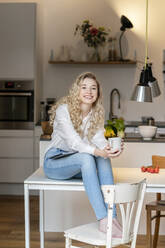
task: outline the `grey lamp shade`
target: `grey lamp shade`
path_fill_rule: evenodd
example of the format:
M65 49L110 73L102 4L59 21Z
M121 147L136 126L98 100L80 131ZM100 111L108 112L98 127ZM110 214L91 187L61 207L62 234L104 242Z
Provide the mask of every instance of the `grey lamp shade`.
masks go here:
M148 84L151 88L151 92L153 97L156 97L160 95L161 93L157 80L153 75L152 72L152 64L150 63L151 64L147 64L148 74Z
M152 96L155 97L160 96L161 93L157 80L153 81L155 82L148 82L149 86L151 89Z
M151 88L149 86L145 86L138 84L137 84L134 89L131 99L132 101L143 102L152 102L152 97Z

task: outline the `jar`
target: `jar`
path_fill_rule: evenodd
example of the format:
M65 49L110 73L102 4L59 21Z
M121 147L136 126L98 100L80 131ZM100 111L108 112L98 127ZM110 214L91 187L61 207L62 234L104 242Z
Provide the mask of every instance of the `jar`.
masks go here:
M112 61L116 60L116 38L109 38L109 47L108 60L110 61Z
M49 115L50 115L49 110L51 109L52 105L54 105L56 102L56 98L47 98L46 101L47 102L46 105L46 121L49 121L50 120Z
M46 115L45 102L44 101L40 101L40 120L41 122L46 120Z

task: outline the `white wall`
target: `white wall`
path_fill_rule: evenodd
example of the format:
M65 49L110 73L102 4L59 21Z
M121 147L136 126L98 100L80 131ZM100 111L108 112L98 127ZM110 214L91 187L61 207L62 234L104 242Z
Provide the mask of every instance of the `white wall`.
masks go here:
M78 74L84 71L90 71L94 72L102 83L104 96L104 104L106 111L106 118L108 118L109 106L109 93L116 86L121 93L122 105L121 111L116 112L127 120L140 120L140 117L144 115L152 116L157 120L165 121L164 104L164 87L162 70L163 66L162 61L164 45L164 34L162 26L165 20L163 11L165 6L165 2L162 0L155 1L153 0L149 1L149 56L153 63L153 68L154 76L158 79L162 92L161 96L154 100L154 103L138 103L129 101L134 85L139 80L140 72L143 66L139 63L135 66L81 65L49 65L48 61L51 49L54 49L55 57L58 56L61 46L65 45L75 51L77 57L81 58L81 54L79 50L83 51L87 50L92 52L92 48L88 49L86 45L82 41L80 36L74 37L73 33L76 24L80 24L84 19L88 19L97 25L102 25L106 27L111 27L113 35L119 36L120 23L120 19L121 14L125 14L134 23L134 29L128 30L125 34L128 40L129 50L127 55L130 59L134 59L135 49L137 56L137 60L144 61L145 43L144 44L145 34L145 1L139 0L123 0L93 0L89 1L85 0L74 1L70 0L48 0L42 1L44 14L43 39L43 98L56 96L58 98L67 93L68 87Z
M33 1L29 0L18 0L20 1L8 0L4 1L0 0L0 2L37 2L38 6L37 23L37 67L38 65L37 75L38 82L37 93L40 98L55 97L59 98L67 93L68 87L81 72L88 71L93 71L102 83L104 98L104 104L106 111L106 118L108 118L109 108L109 96L110 92L114 87L118 88L121 94L121 110L117 111L117 103L115 111L119 116L123 116L126 120L140 120L141 116L147 115L148 116L152 115L156 120L165 121L164 104L164 86L162 70L163 66L164 32L162 26L165 20L164 12L165 6L165 2L161 0L156 1L152 0L149 1L149 56L151 61L153 61L153 71L154 75L158 80L163 94L152 103L137 103L129 101L134 85L139 81L140 71L142 68L142 64L138 62L137 66L105 65L52 65L48 64L51 49L54 50L55 57L58 56L62 45L67 46L72 52L73 58L81 59L83 52L87 51L92 54L92 48L88 48L86 44L82 41L81 37L73 35L76 24L81 24L84 19L88 19L98 26L112 27L112 36L120 36L120 17L123 13L134 23L134 29L126 31L123 41L126 46L128 44L126 58L134 59L136 53L138 61L144 61L145 45L145 0L124 0L126 1L118 0L81 0L77 1L69 0L37 0Z

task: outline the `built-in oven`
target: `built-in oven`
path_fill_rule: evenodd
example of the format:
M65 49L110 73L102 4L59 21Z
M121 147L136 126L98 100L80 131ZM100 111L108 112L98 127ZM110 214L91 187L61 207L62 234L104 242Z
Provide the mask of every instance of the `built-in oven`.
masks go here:
M31 81L0 81L0 129L33 129L34 125L34 91L33 82Z

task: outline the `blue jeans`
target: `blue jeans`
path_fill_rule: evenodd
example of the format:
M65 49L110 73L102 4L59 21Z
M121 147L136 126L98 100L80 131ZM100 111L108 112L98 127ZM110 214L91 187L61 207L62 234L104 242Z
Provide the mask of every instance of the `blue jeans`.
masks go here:
M101 157L96 157L92 155L85 153L76 153L67 157L58 159L52 159L51 157L56 154L62 153L62 150L54 148L50 148L47 152L44 159L44 171L48 178L52 179L61 180L75 178L82 178L86 192L88 196L90 202L94 210L97 220L107 217L107 207L104 201L100 186L103 185L114 184L113 175L110 161L109 159L105 159ZM114 207L113 217L116 217L116 210Z

